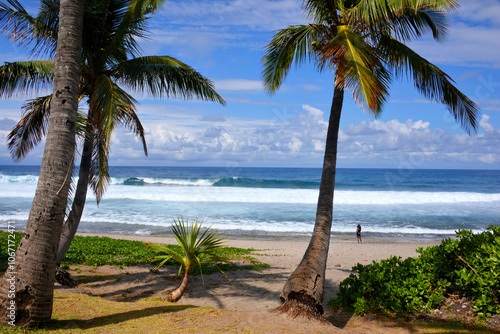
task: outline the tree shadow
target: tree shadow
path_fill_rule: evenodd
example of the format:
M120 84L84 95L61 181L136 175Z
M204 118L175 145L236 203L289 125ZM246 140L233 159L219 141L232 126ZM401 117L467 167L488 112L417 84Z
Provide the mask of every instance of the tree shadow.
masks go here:
M326 321L330 323L334 326L341 329L344 329L347 325L354 315L352 312L324 312L326 313L324 316Z
M169 305L165 306L151 307L140 310L135 310L103 316L93 318L84 320L52 320L48 327L51 329L66 329L70 328L87 329L100 327L108 325L120 323L126 321L147 317L158 314L164 314L173 313L197 307L196 306L184 305Z
M330 280L325 280L325 286L324 290L330 292L325 295L325 299L323 302L323 307L325 311L324 317L326 321L330 323L334 326L341 329L345 328L348 322L350 321L354 314L351 312L334 312L331 306L328 306L328 300L336 296L336 294L339 290L339 285L334 283ZM346 269L335 268L335 270L342 270L347 271Z
M98 268L90 272L71 273L79 283L78 288L56 287L61 292L75 292L120 302L132 302L168 291L176 289L180 283L180 280L173 280L177 273L177 269L166 266L163 272L157 273L152 273L145 268L134 273L134 268L124 268L121 272L115 268L103 270ZM209 298L216 308L225 308L224 299L230 297L247 297L264 301L279 300L279 290L274 291L263 286L259 286L254 283L260 281L268 282L285 282L289 273L269 273L267 268L262 268L261 272L245 269L227 272L230 279L223 276L220 272L190 277L188 288L181 301L190 298L194 299ZM125 270L131 270L130 274ZM220 293L221 289L225 292Z
M198 285L203 284L204 288L195 291L188 289L184 297L193 298L208 298L215 304L217 308L228 308L223 299L234 297L257 299L263 302L268 302L279 301L280 289L273 289L266 287L270 285L260 286L254 282L274 283L279 282L284 284L289 275L288 273L269 273L271 267L267 268L263 268L260 272L244 269L237 272L227 273L231 280L227 280L216 277L223 274L215 273L204 277L204 279L198 276L193 278L189 284ZM227 287L223 294L219 294L216 288Z

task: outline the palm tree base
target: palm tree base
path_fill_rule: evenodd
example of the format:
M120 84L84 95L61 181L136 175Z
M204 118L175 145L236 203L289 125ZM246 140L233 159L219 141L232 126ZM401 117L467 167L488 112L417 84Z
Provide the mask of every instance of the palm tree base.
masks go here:
M173 291L167 291L167 289L166 289L160 293L160 298L164 301L175 303L176 302L182 297L187 287L187 283L188 279L185 273L185 276L179 287Z
M311 320L317 320L323 323L327 323L327 320L322 316L323 312L323 307L315 301L315 299L303 292L302 293L292 292L287 296L288 298L286 299L281 296L282 304L271 312L276 313L286 314L296 319L299 316L304 317Z
M160 299L167 302L171 302L175 303L176 302L180 299L182 295L180 293L176 293L177 291L177 290L170 293L167 293L165 292L160 295Z
M56 270L55 281L60 284L67 287L73 288L77 286L78 286L78 284L71 276L67 271L63 269L59 266L56 266Z

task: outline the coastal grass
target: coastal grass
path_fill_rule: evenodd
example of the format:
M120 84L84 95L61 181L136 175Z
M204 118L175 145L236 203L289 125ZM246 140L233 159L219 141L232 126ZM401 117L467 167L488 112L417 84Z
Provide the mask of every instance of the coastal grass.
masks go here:
M104 265L125 266L129 266L145 264L149 264L154 267L160 261L152 259L159 254L159 253L146 246L143 242L139 241L116 239L107 237L87 236L75 236L67 253L61 264L62 268L67 268L71 265L83 265L96 267ZM247 249L235 247L222 247L215 252L221 257L228 258L231 262L240 261L244 265L237 265L233 263L217 264L224 271L232 271L242 269L259 271L269 265L260 261L252 256L254 249ZM0 253L0 272L4 272L7 268L8 256L6 250ZM219 270L215 267L207 264L202 264L202 273L209 274ZM0 245L7 245L9 232L0 231ZM16 248L22 236L22 232L15 232ZM179 245L168 245L168 247L178 252L182 251ZM175 261L169 260L165 265L178 265ZM191 274L195 275L199 274L199 268L195 268Z

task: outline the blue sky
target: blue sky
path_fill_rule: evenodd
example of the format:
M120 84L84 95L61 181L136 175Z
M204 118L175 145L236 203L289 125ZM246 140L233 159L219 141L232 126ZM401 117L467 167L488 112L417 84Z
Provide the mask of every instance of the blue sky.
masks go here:
M144 95L136 96L139 101L138 112L146 131L149 156L144 156L141 143L125 129L118 129L112 138L110 165L167 166L243 166L321 167L328 116L333 89L332 73L318 73L311 64L291 72L280 91L271 97L263 90L261 80L261 59L264 47L270 40L274 31L289 25L306 23L300 0L171 0L149 20L150 39L141 43L144 55L170 55L190 65L214 82L217 90L228 103L225 107L213 103L170 99L155 100ZM458 14L451 16L448 38L440 44L428 38L411 43L411 47L447 72L456 82L458 87L481 107L481 127L476 134L469 136L458 126L443 105L427 101L404 79L393 83L390 98L383 112L377 119L361 110L347 94L342 116L337 167L418 169L432 168L500 169L500 0L463 0ZM13 164L6 145L6 135L19 119L26 95L0 100L0 164ZM27 52L0 38L0 63L27 59ZM43 144L24 159L21 164L40 164ZM21 1L31 14L36 14L38 1Z

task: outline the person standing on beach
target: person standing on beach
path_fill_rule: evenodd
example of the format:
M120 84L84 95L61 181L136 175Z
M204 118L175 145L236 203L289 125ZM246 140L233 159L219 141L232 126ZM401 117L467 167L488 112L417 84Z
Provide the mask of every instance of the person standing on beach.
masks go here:
M357 241L358 243L362 243L361 234L361 227L358 223L356 231Z

